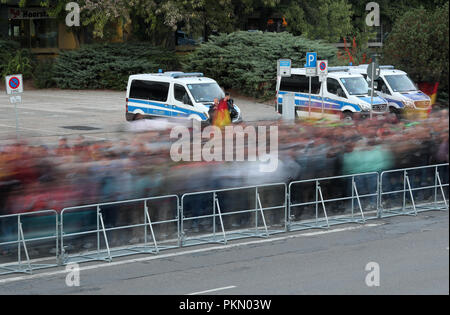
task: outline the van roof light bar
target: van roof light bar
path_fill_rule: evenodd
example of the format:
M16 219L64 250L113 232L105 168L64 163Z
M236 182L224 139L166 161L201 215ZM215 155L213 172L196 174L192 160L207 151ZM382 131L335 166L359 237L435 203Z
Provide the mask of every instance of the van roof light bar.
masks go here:
M202 73L173 73L170 75L174 78L178 78L195 77L202 77L205 75Z
M350 69L350 67L346 66L343 66L339 67L329 67L328 71L331 72L348 72Z

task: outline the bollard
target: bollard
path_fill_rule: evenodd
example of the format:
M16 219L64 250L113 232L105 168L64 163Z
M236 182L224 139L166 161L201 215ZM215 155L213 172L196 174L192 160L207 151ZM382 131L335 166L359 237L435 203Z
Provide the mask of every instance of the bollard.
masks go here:
M283 97L283 106L282 119L285 121L294 121L295 119L295 93L286 93Z

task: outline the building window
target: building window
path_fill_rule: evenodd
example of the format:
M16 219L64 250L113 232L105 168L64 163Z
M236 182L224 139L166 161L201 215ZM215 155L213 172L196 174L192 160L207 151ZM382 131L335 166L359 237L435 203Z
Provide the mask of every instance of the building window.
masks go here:
M9 31L8 31L10 39L14 40L19 42L23 48L58 48L58 23L56 19L51 18L41 9L24 9L10 8L9 15Z

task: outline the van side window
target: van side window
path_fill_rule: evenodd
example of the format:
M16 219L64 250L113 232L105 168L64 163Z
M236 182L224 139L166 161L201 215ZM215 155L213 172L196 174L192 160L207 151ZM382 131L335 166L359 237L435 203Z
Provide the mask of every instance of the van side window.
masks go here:
M174 96L176 100L183 103L184 104L193 105L188 93L187 92L184 86L177 84L175 84L174 87Z
M155 101L161 102L165 102L167 101L170 84L171 83L137 80L133 80L130 91L130 98Z
M287 92L305 93L309 93L309 78L304 75L293 75L290 77L285 77L281 78L280 91ZM318 77L312 77L311 88L312 94L320 94L320 83Z
M385 82L382 78L380 78L374 82L377 82L377 86L378 85L376 90L386 94L391 94Z
M337 92L340 91L338 90L342 91L342 88L338 81L334 79L330 78L328 78L327 81L327 91L332 94L339 96L343 96L341 95L343 94Z

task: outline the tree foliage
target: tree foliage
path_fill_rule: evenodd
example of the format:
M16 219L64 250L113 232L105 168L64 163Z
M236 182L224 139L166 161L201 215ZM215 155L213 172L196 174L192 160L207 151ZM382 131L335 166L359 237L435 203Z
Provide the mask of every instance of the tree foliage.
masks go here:
M353 29L352 24L352 7L347 0L327 0L307 1L295 0L290 3L284 14L288 22L288 30L295 35L302 35L312 39L322 39L331 42L337 42L344 37L351 34Z
M336 48L321 41L310 40L303 37L294 36L288 32L280 33L246 32L241 31L229 34L223 34L211 37L210 41L201 45L195 52L188 56L184 66L187 71L200 71L217 80L225 88L238 90L246 95L263 98L268 98L273 96L275 92L277 60L283 58L288 58L292 59L294 67L303 67L306 61L306 53L310 51L316 51L320 59L329 59L333 64L336 54Z
M57 87L68 89L104 89L125 90L129 76L138 73L153 73L158 72L158 69L170 69L177 70L180 66L177 58L174 53L160 48L156 48L144 43L127 43L125 44L104 44L86 45L75 51L67 51L60 54L53 65L52 70L53 79Z
M409 10L402 17L397 20L385 44L383 51L384 62L393 64L397 67L407 72L417 81L442 81L448 85L449 61L448 57L449 51L449 2L440 7L428 10L422 7Z

